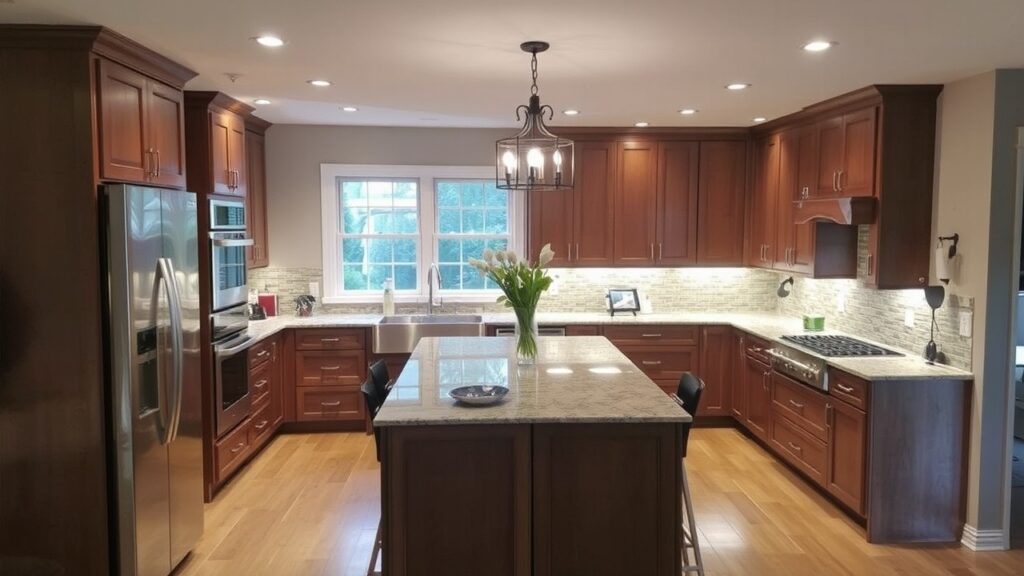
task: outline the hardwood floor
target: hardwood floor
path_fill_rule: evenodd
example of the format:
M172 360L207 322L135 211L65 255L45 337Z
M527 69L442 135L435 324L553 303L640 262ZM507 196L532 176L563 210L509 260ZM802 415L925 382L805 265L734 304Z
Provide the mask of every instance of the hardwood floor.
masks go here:
M707 576L793 575L1018 575L1024 572L1024 549L976 554L958 546L877 546L866 543L863 530L830 502L741 433L731 429L695 429L691 436L687 464ZM246 574L250 575L357 576L365 574L379 515L379 470L371 437L360 433L280 435L206 509L206 531L195 552L177 573L181 576Z

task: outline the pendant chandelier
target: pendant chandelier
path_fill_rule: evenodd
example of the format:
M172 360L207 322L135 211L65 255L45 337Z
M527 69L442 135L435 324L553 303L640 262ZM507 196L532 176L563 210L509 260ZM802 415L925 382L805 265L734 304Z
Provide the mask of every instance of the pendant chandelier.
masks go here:
M537 54L548 49L550 44L540 41L529 41L520 45L523 51L532 54L531 67L533 79L529 104L516 107L516 119L523 122L523 128L516 136L498 140L496 144L496 185L499 189L512 190L564 190L573 188L574 158L574 145L572 141L552 134L545 125L543 116L547 114L549 122L553 117L553 109L548 105L541 106L537 86Z

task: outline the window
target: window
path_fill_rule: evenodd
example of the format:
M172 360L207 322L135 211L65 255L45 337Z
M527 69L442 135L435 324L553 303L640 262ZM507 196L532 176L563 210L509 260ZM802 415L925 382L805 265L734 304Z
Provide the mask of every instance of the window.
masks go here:
M321 168L322 187L324 303L380 302L385 279L394 279L397 300L408 302L426 301L426 271L431 263L437 263L442 277L441 291L449 301L491 301L497 293L496 287L468 264L469 258L480 257L485 249L497 250L512 249L521 253L525 226L521 196L496 188L491 167L352 165L323 164Z

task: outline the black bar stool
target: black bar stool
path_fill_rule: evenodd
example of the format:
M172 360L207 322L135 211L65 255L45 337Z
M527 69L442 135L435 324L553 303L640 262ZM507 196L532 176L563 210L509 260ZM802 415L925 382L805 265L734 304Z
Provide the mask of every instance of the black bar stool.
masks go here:
M683 573L695 572L700 576L704 576L704 569L699 544L685 464L685 458L690 430L693 422L684 425L682 432L682 454L684 458L682 469L682 480L685 515L684 523L681 528L682 568ZM671 396L684 410L692 416L696 414L702 394L705 388L705 384L702 380L691 373L685 372L680 379L676 393ZM692 549L695 563L690 563L689 549Z
M382 360L378 362L371 366L369 375L361 386L361 390L364 400L367 415L370 421L374 438L376 457L379 463L381 459L380 448L380 433L378 428L371 425L384 402L390 390L390 386L378 386L374 368L378 365L383 366L383 372L384 382L387 383L387 370ZM382 573L375 570L382 547L381 523L379 519L368 569L367 576L378 576ZM380 372L376 371L379 377Z

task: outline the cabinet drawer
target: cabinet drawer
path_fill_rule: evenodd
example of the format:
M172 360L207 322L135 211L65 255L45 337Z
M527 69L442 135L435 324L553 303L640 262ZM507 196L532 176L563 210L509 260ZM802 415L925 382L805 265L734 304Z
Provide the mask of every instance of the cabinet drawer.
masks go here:
M257 448L267 441L270 437L278 420L278 415L281 409L277 403L273 402L268 402L263 406L255 411L251 418L250 433L250 444L255 448Z
M769 342L753 335L747 334L745 340L745 353L749 356L753 357L765 364L770 364L770 359L764 351L771 347Z
M825 443L814 438L791 423L784 418L774 417L771 427L771 443L776 449L780 456L806 473L809 477L820 485L824 485L827 466L827 451Z
M677 345L697 345L699 337L699 326L667 325L625 325L621 326L604 326L603 331L604 336L616 344Z
M248 359L250 370L254 369L261 365L274 359L277 357L277 337L264 340L252 346L248 351Z
M362 384L366 374L365 352L361 350L343 350L339 351L308 351L296 353L296 385L300 387L305 386L348 386L357 387Z
M827 440L827 397L823 394L810 389L803 385L783 375L773 372L772 404L775 414L785 417L811 435L823 442Z
M249 435L251 419L247 419L227 435L215 444L215 463L218 479L223 479L238 467L249 452L251 444Z
M829 394L853 406L866 411L868 403L868 391L869 383L866 381L841 371L833 369L829 369L828 373L829 381Z
M652 380L665 380L677 383L684 372L696 372L699 360L697 347L682 347L678 348L662 347L639 347L621 346L621 351Z
M365 330L360 328L348 329L299 329L295 331L295 350L337 350L341 349L360 350L365 350Z
M326 387L307 387L296 389L297 420L302 421L347 420L362 420L364 416L364 401L360 391Z
M600 327L596 325L569 325L565 327L566 336L594 336L601 335Z
M250 384L251 406L254 411L265 404L269 401L272 388L276 385L274 374L275 363L269 362L265 362L260 364L257 368L251 370L249 380Z

